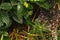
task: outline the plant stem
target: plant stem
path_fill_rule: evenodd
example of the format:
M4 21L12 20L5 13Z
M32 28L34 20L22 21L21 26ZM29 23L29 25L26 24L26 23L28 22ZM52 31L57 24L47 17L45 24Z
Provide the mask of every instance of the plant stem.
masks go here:
M2 33L1 40L3 40L4 36Z

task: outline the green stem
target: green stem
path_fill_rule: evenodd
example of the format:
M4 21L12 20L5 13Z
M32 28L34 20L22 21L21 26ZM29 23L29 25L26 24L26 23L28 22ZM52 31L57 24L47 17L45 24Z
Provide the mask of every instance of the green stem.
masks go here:
M42 31L43 30L40 30L41 34L39 35L41 35L43 40L47 40L46 39Z
M2 33L1 40L3 40L4 36Z

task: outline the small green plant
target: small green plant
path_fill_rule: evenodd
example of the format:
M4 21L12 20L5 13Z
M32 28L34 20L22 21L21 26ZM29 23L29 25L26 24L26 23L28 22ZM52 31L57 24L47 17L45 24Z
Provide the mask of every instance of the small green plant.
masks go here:
M42 8L46 10L50 10L51 7L51 5L48 0L31 0L31 1L28 1L28 0L7 0L7 1L6 0L3 0L0 2L0 34L1 36L0 36L0 40L9 40L9 37L8 37L9 35L7 31L8 31L9 27L11 27L12 24L14 20L15 22L17 22L18 24L25 24L25 25L30 26L31 29L30 30L29 32L27 32L28 33L28 39L29 37L32 37L33 40L39 40L38 37L33 37L34 34L39 34L40 36L39 37L41 37L43 40L46 40L46 38L43 32L43 30L45 33L47 31L50 32L46 29L46 22L42 23L40 23L38 18L35 19L34 17L33 18L34 18L34 22L32 22L31 17L33 14L34 13L34 9L35 9L33 4L37 5L37 6L39 6L39 8ZM17 38L17 33L16 33L16 40L18 40L18 38ZM60 4L60 1L59 1ZM58 1L57 2L58 3ZM55 1L55 0L54 0ZM8 39L7 39L8 38Z

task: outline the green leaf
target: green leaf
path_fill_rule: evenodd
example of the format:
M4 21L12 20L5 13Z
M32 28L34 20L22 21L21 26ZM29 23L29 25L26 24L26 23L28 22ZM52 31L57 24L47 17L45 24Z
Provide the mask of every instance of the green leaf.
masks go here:
M32 14L32 11L27 11L24 17L24 18L28 19Z
M17 0L10 0L10 1L12 5L12 6L17 5Z
M20 3L18 3L17 8L17 13L20 13L21 15L21 13L24 9L23 10L23 5Z
M9 36L8 32L5 31L3 32L4 36Z
M45 2L47 0L30 0L33 1Z
M23 5L20 3L18 3L17 6L17 12L13 14L13 19L17 22L22 24L23 22L23 16L22 18L23 14L22 11L23 13Z
M6 39L4 38L8 37L8 32L4 31L0 31L1 33L0 34L1 40L7 40L9 38Z
M28 9L33 10L33 7L30 3L28 6Z
M60 37L58 37L58 40L60 40Z
M0 8L6 10L10 10L12 7L10 3L2 3L0 6Z
M48 9L46 10L50 9L50 4L47 2L41 2L43 3L39 2L36 2L36 4L43 8Z
M3 31L0 31L0 37L2 35Z
M11 39L7 36L3 38L5 39L3 40L9 40Z
M13 3L16 3L18 1L16 0L9 0Z
M28 0L31 1L38 1L43 2L47 0Z
M0 13L1 14L0 17L1 15L0 24L0 30L4 30L10 26L11 25L11 21L9 17L8 13L7 13L3 11L3 12Z
M27 0L17 0L23 2L25 1L29 1Z
M6 28L7 27L11 25L11 21L9 17L8 13L2 13L2 21L6 24Z
M23 19L22 16L14 15L13 14L13 19L17 22L22 24L23 23Z
M2 17L0 12L0 27L3 26Z
M47 0L38 0L41 2L45 2Z

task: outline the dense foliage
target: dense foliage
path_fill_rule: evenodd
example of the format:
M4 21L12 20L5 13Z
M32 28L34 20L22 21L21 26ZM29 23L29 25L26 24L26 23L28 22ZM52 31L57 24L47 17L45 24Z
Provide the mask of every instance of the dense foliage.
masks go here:
M21 25L21 26L22 24L27 25L28 27L30 27L29 32L26 31L24 31L28 33L28 38L25 39L29 39L30 37L32 37L32 40L39 40L40 39L42 40L43 37L43 40L47 40L47 38L48 38L48 40L50 40L51 39L51 35L48 35L48 32L51 32L46 28L47 20L46 20L42 22L40 19L40 16L37 17L37 18L35 16L37 16L37 14L39 15L38 13L40 13L38 12L41 9L48 11L52 8L53 4L55 5L56 4L58 5L60 3L60 0L59 1L55 1L55 0L52 1L48 1L48 0L34 0L32 1L32 0L31 1L28 1L28 0L2 0L0 1L0 34L1 36L0 37L2 38L0 40L10 40L10 38L8 36L10 35L8 33L7 31L8 31L8 29L10 28L13 23L13 22L15 22ZM33 34L39 34L41 36L35 37L33 36ZM47 33L48 37L45 37L46 35L43 34ZM16 38L16 40L19 40ZM36 10L36 12L34 10ZM51 3L51 2L53 2ZM56 2L54 3L54 2ZM35 5L37 5L35 6ZM44 33L44 32L46 32ZM52 4L53 3L53 4ZM37 13L36 13L37 12ZM32 16L33 16L33 17ZM43 20L43 19L42 19ZM8 39L7 38L8 38Z

